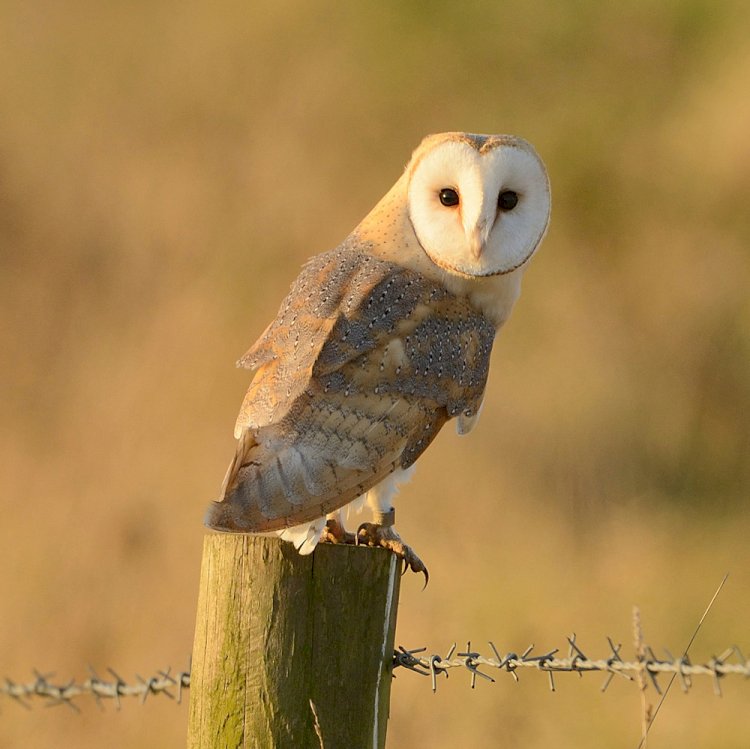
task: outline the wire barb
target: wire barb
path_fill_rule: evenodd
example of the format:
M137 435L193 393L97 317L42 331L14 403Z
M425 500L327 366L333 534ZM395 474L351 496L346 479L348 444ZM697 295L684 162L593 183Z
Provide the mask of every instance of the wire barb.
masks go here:
M573 634L568 639L568 656L560 657L558 648L533 656L534 645L527 647L520 655L511 650L503 656L493 642L488 643L493 655L486 657L474 649L468 641L466 651L458 652L454 643L446 656L428 652L426 647L410 649L399 646L393 656L393 668L403 668L431 678L432 692L437 690L438 675L448 675L449 670L458 668L469 671L471 688L475 688L477 677L492 682L496 680L486 672L487 668L509 672L518 682L518 672L525 667L547 672L551 691L555 691L554 674L574 671L580 675L590 672L602 672L607 675L601 691L605 691L615 676L636 683L639 676L646 675L658 693L663 694L657 679L661 675L670 674L678 678L684 691L690 690L693 676L711 676L715 694L721 696L720 680L729 675L740 675L750 679L750 663L737 646L733 646L702 664L694 664L685 656L676 659L666 650L666 657L659 658L649 646L632 661L625 661L621 654L622 645L607 637L609 652L604 658L593 659L586 655Z
M533 643L520 653L508 651L504 656L491 640L488 644L493 656L484 656L468 642L465 651L458 652L456 643L452 644L445 656L429 652L426 647L408 649L399 645L392 658L392 669L401 668L430 678L432 691L436 693L439 679L443 675L447 678L451 669L463 669L469 673L471 688L476 688L477 678L493 683L497 680L485 671L489 668L507 672L518 682L518 672L526 667L547 673L550 690L556 691L554 676L560 673L576 672L580 676L589 672L601 672L607 675L601 690L605 692L616 675L637 685L646 675L658 693L662 694L656 677L669 674L679 680L682 691L687 692L693 686L692 677L708 676L712 679L714 694L722 696L721 680L728 676L750 677L750 662L738 646L733 645L704 663L692 663L687 654L675 658L666 648L664 658L658 657L650 647L642 646L634 659L626 662L621 655L622 645L607 636L608 654L601 658L593 659L587 656L573 634L567 638L568 656L559 656L559 647L535 655ZM64 705L78 712L73 700L84 695L92 695L101 708L105 699L113 700L117 709L121 708L121 697L137 697L142 705L150 695L163 695L180 705L185 690L190 687L190 663L187 669L173 674L171 668L160 670L148 679L137 676L135 683L129 683L112 668L107 669L112 679L101 678L90 665L87 680L57 683L53 680L54 674L33 670L33 681L18 683L6 677L0 684L0 697L6 696L27 709L32 708L31 701L41 699L49 706Z
M92 667L89 667L89 676L86 680L79 682L73 679L65 683L56 683L52 681L54 674L46 674L33 670L34 680L26 683L17 683L7 678L0 686L0 694L10 698L27 708L31 707L29 701L34 698L44 700L48 706L65 705L78 713L79 709L74 700L83 695L92 695L101 708L103 699L112 699L117 709L121 707L120 697L138 697L142 705L149 695L165 695L179 704L182 700L183 690L190 687L190 669L172 675L171 668L159 671L148 680L136 675L136 683L129 684L112 669L107 669L113 678L109 680L100 678ZM170 691L177 687L177 697Z

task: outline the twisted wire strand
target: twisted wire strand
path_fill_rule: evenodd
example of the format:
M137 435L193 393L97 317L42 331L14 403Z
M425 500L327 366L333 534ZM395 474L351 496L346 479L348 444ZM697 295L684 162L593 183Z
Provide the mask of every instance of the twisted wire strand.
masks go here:
M436 691L439 679L455 668L469 673L471 687L475 688L478 679L493 682L497 681L488 671L509 673L516 682L523 668L544 672L548 675L550 690L555 691L555 676L562 673L602 673L606 676L601 688L605 692L615 676L636 683L639 675L647 679L659 695L663 693L658 678L667 674L674 674L685 693L691 688L694 677L711 677L715 695L721 696L721 680L727 676L742 676L750 679L750 662L736 645L702 663L692 663L688 657L676 658L666 649L666 656L659 658L649 646L635 660L624 660L620 654L621 646L607 637L608 651L602 658L590 658L581 650L574 634L568 638L568 655L561 655L559 648L536 654L533 644L520 653L509 651L503 655L492 641L488 643L492 655L484 655L467 643L465 650L459 651L455 642L445 655L427 652L427 647L408 649L401 646L393 653L393 670L404 669L430 678L432 691ZM91 668L89 677L82 681L56 682L53 675L34 671L34 679L27 682L16 682L7 678L0 685L0 694L30 709L32 700L41 700L50 705L65 705L77 711L76 699L84 695L92 695L100 706L104 700L113 700L117 708L121 708L121 698L137 697L142 705L150 695L162 695L181 703L184 691L190 687L190 667L182 671L160 670L148 679L136 675L134 682L128 682L112 669L106 669L111 678L101 678Z
M103 699L113 699L118 710L121 706L121 697L138 697L142 705L150 695L164 695L178 703L182 702L183 690L190 687L190 669L171 674L171 669L157 671L155 675L147 679L137 675L135 682L129 683L111 668L106 669L112 678L103 680L90 668L90 677L80 682L73 679L64 683L56 683L52 680L55 674L44 674L34 670L34 680L26 683L17 683L7 678L4 684L0 684L0 694L13 699L25 707L30 708L29 700L39 698L46 701L48 705L66 705L74 710L79 711L73 700L83 695L92 695L100 706Z
M518 682L521 669L533 669L548 673L550 689L555 692L554 675L573 671L579 674L598 672L606 674L601 690L605 692L613 678L617 676L633 682L638 674L646 677L659 695L663 693L657 677L666 674L675 674L683 691L687 692L692 685L692 676L711 676L715 695L721 696L721 678L730 675L750 676L750 662L736 645L703 663L692 663L688 657L676 658L666 649L666 657L659 658L650 647L645 648L642 656L626 662L620 655L621 645L607 638L609 652L606 657L594 659L587 656L577 643L574 634L568 638L568 656L559 655L559 648L534 655L534 644L519 654L511 651L502 656L492 641L488 643L493 655L488 657L472 649L470 641L464 651L457 653L457 644L453 644L445 656L436 653L428 654L426 648L408 649L401 646L394 654L394 669L400 667L431 678L432 690L436 691L439 677L452 669L463 669L470 674L471 687L475 688L477 676L492 683L496 680L486 670L493 669L509 673Z

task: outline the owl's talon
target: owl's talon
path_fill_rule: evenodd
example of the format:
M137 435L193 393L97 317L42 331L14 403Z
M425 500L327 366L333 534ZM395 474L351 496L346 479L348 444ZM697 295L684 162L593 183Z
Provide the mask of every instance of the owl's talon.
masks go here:
M356 544L385 548L391 551L404 561L403 575L409 568L414 572L424 574L426 587L429 581L429 574L427 568L411 547L404 543L399 535L392 526L366 522L359 526L356 536Z
M358 540L355 534L347 531L339 521L330 517L327 521L320 538L320 542L336 544L357 544Z

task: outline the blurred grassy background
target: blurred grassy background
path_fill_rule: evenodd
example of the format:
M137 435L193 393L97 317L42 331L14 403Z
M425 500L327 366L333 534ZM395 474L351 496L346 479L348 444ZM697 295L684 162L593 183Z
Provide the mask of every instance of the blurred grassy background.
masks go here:
M592 655L604 654L606 634L629 645L631 605L641 604L647 640L681 651L725 570L732 574L692 650L704 658L735 642L750 650L750 556L746 502L750 488L750 96L750 4L701 0L473 2L282 3L5 2L0 5L0 484L4 509L0 533L0 674L22 680L35 667L82 678L87 663L130 675L185 664L192 642L205 503L215 495L233 450L232 425L249 376L232 365L265 327L304 259L341 241L393 182L423 134L451 129L517 133L534 142L550 169L554 199L552 229L528 273L520 305L497 345L481 428L463 441L447 430L422 460L399 505L399 529L429 564L433 581L424 593L415 575L404 582L397 640L407 646L445 650L454 640L495 641L503 650L559 646L573 629ZM635 747L640 729L638 690L619 681L602 697L599 678L560 678L554 695L541 674L471 689L455 676L433 697L426 680L404 673L394 684L389 746ZM187 709L159 699L102 714L89 702L81 714L2 707L0 747L182 746ZM674 690L656 722L649 747L747 747L747 684L732 679L719 701L703 679L687 697Z

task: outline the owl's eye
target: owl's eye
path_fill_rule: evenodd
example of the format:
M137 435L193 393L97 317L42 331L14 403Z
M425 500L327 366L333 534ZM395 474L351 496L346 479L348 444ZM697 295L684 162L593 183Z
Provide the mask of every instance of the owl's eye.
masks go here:
M459 196L456 190L449 188L442 188L439 193L439 198L442 205L448 207L456 206L459 202Z
M515 208L519 200L518 195L515 191L509 190L505 190L500 193L498 199L498 209L505 211L509 211Z

